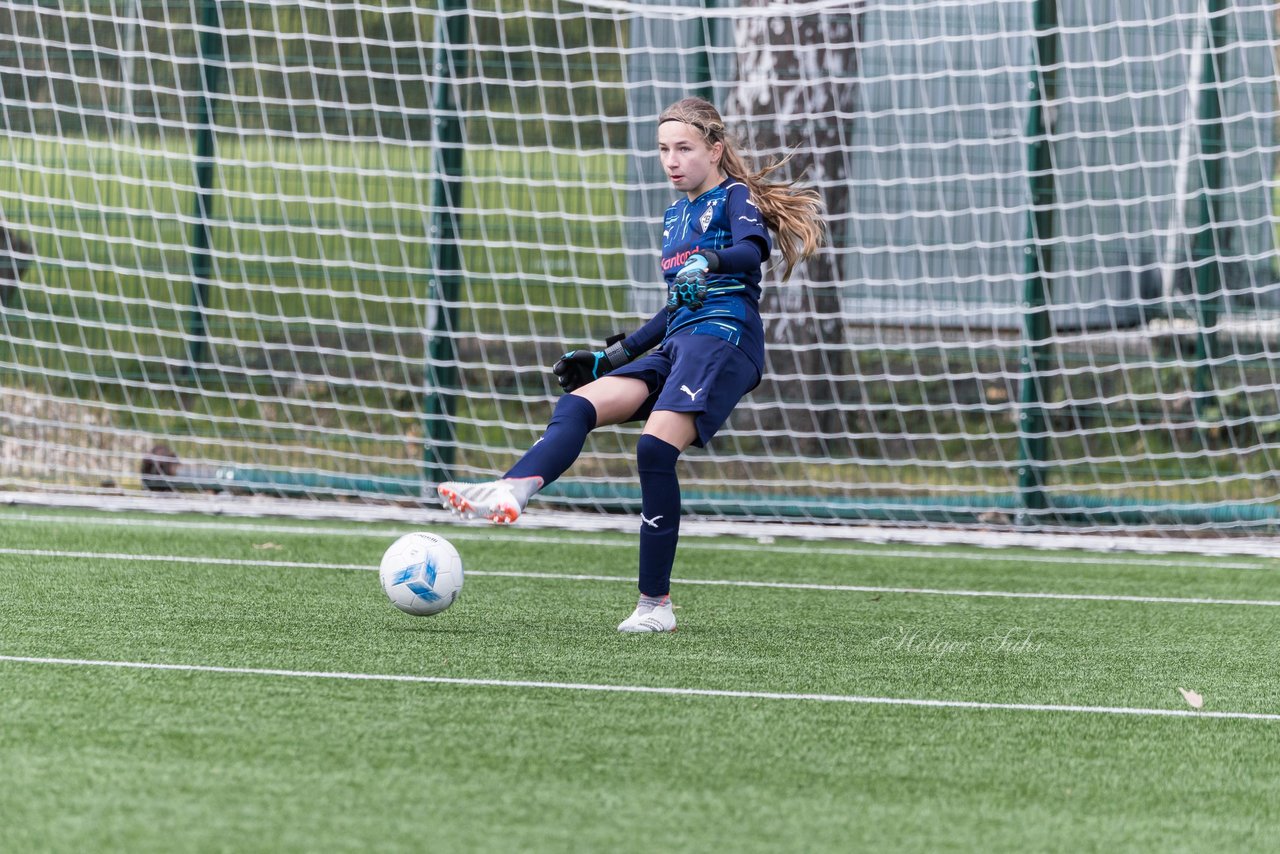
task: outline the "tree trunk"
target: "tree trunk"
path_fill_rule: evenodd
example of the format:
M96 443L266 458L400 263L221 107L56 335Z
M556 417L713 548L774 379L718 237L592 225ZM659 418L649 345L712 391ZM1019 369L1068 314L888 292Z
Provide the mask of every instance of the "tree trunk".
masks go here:
M763 311L772 315L766 330L769 354L765 380L755 394L756 400L777 400L777 407L759 413L764 430L782 430L794 438L794 450L806 455L849 457L854 451L849 440L851 410L860 397L845 339L842 294L843 275L835 248L843 239L850 205L847 133L854 109L861 3L851 2L848 6L807 15L742 18L736 24L735 35L740 57L738 83L725 108L736 121L745 152L762 161L779 158L796 149L787 174L819 189L827 209L828 245L794 271L790 283L779 282L780 266L766 275ZM750 5L763 6L773 0L747 0Z

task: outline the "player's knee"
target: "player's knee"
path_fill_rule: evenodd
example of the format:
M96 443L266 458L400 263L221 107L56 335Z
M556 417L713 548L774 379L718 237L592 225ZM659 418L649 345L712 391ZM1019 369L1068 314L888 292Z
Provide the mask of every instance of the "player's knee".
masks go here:
M679 449L651 434L643 434L637 444L636 452L638 471L643 472L660 472L673 471L680 453Z
M650 435L674 447L681 452L694 442L698 435L697 422L698 414L691 412L659 410L652 413L646 423L645 430L646 435Z
M597 423L597 411L592 402L581 396L570 394L565 394L558 400L553 412L552 421L571 421L583 425L587 431L593 430Z

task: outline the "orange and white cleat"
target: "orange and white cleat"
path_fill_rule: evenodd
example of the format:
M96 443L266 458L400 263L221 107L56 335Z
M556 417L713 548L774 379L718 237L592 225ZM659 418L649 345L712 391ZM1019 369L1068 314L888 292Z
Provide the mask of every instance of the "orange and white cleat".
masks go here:
M478 483L445 482L438 485L437 492L444 506L464 518L483 518L495 524L512 524L518 519L532 494L541 486L541 478L530 478L508 479Z

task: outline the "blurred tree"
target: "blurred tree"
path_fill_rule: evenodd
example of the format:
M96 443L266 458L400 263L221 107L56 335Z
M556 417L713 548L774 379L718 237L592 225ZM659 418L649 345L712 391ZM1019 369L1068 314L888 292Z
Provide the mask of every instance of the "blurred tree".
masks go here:
M783 402L796 405L776 408L778 422L761 426L805 438L796 446L802 453L844 457L852 453L845 413L860 397L858 382L851 376L842 306L842 285L848 274L842 271L838 245L850 212L848 134L856 99L857 49L861 39L862 3L857 1L796 17L764 16L737 19L734 38L739 52L739 81L725 107L728 115L738 117L745 149L760 161L796 152L786 171L821 190L827 210L829 241L822 251L796 270L791 283L766 289L763 310L777 313L766 330L771 343L786 345L770 347L770 379L764 388ZM775 0L746 0L750 6L771 5Z

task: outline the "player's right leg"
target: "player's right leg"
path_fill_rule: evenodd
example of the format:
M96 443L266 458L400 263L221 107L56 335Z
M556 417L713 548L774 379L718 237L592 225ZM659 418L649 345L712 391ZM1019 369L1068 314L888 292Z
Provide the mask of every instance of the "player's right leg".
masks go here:
M544 434L502 479L479 483L448 482L439 484L437 492L444 506L465 518L482 517L496 524L508 524L516 521L535 493L561 476L580 454L587 435L595 427L618 423L627 419L642 405L649 392L645 382L632 378L606 376L560 399Z

